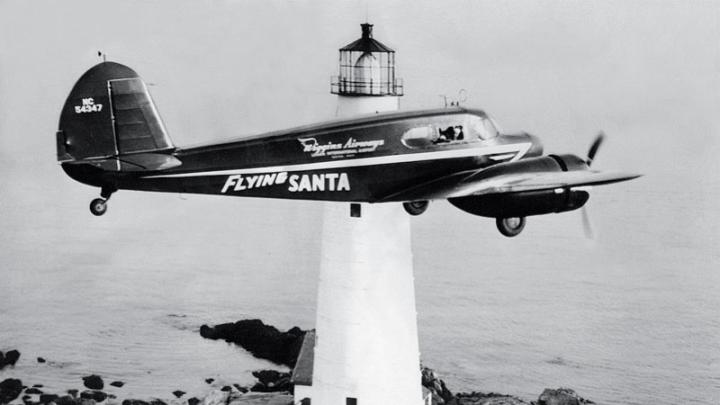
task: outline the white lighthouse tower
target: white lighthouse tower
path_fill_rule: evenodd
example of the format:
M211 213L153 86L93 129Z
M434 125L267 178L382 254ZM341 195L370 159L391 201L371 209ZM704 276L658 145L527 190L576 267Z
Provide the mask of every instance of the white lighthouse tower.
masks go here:
M423 403L420 370L409 216L399 204L370 204L354 205L352 217L347 203L326 203L323 217L321 269L318 293L314 361L311 386L296 387L296 400L308 397L313 405L419 405ZM403 94L401 82L395 75L395 52L372 37L372 24L362 24L362 38L340 49L339 75L332 80L331 93L338 95L337 116L347 117L355 115L397 110L399 97Z

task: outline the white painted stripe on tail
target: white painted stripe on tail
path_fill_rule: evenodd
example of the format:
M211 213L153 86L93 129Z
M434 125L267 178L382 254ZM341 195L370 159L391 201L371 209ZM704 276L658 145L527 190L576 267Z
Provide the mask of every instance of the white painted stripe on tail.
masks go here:
M300 171L321 170L390 164L432 160L491 155L498 154L504 158L515 155L510 161L518 160L527 153L531 146L530 142L483 147L468 148L445 151L439 151L419 153L411 153L363 158L356 158L326 161L314 163L247 168L174 174L145 176L144 178L182 178L221 175L232 175Z

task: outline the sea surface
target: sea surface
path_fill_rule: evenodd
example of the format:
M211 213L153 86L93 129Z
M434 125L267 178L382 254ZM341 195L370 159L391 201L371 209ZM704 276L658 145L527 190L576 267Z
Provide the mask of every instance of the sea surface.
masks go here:
M478 390L508 393L533 401L545 387L570 387L601 404L717 404L720 399L720 285L717 211L712 208L719 191L708 181L699 181L694 199L660 190L667 181L647 176L638 181L596 190L588 206L596 231L595 239L584 238L579 212L531 218L523 234L513 240L499 236L491 220L467 215L442 202L433 204L425 214L412 220L419 336L422 362L438 371L454 392ZM314 328L322 209L321 203L154 194L126 192L114 195L107 216L98 219L86 212L91 189L72 184L60 173L50 181L67 181L68 190L46 191L42 183L4 178L0 220L2 255L0 270L0 350L17 349L23 353L17 366L0 371L0 379L15 377L55 392L81 387L81 377L93 373L126 383L125 387L107 389L120 397L169 398L176 388L200 396L210 389L203 379L214 378L220 383L252 384L251 370L279 367L224 342L202 339L198 332L199 326L256 317L279 328Z

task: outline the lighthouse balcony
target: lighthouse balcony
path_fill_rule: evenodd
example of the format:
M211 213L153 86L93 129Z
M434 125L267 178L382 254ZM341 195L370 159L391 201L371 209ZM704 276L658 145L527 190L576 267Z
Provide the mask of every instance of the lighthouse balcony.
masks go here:
M337 76L333 76L331 82L331 93L346 96L401 96L404 94L402 79L398 78L391 80L356 79L352 80L345 77Z

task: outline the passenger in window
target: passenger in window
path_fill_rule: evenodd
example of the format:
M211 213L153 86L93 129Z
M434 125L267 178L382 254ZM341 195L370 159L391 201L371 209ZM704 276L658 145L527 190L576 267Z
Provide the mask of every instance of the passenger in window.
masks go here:
M463 127L461 126L455 126L454 129L454 139L457 140L463 140L464 138Z
M435 141L436 145L438 143L444 143L452 141L454 139L453 132L453 127L449 127L445 129L444 130L440 128L438 130L439 135L437 139Z

